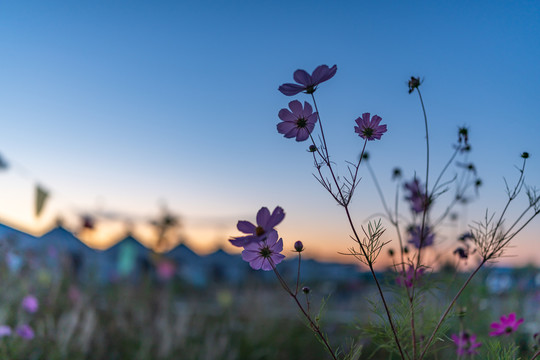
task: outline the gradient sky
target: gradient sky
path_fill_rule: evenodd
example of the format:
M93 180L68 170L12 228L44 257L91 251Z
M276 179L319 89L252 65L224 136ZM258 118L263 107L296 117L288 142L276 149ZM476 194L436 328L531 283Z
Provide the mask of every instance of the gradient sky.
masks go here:
M276 132L277 112L292 100L277 91L279 84L292 81L292 73L300 67L311 72L318 64L338 65L337 75L316 92L330 150L342 174L346 172L345 161L355 161L363 142L354 132L354 120L364 112L377 113L389 127L382 140L368 144L372 165L391 197L394 190L389 178L393 167L400 164L407 178L425 171L423 118L417 95L408 95L406 82L411 75L423 77L422 90L430 122L433 173L437 172L450 154L458 126L469 125L473 150L469 159L475 162L484 184L479 200L467 208L459 229L451 229L443 247L453 247L450 237L483 214L486 208L499 212L505 201L503 176L515 180L522 150L532 153L526 176L529 184L540 186L540 6L537 1L406 1L337 1L4 1L0 3L0 153L12 166L0 175L0 218L15 226L34 231L47 228L57 216L75 220L78 213L116 213L115 218L143 222L158 215L163 204L182 217L183 231L190 245L202 252L226 245L228 236L239 234L235 229L237 219L253 220L259 207L281 205L288 214L279 228L287 247L302 239L312 254L331 259L351 245L343 212L313 178L313 165L305 144L286 139ZM365 168L353 209L359 223L382 209ZM535 254L540 228L540 218L514 243L518 261L540 261ZM33 217L33 191L37 181L52 193L42 218Z

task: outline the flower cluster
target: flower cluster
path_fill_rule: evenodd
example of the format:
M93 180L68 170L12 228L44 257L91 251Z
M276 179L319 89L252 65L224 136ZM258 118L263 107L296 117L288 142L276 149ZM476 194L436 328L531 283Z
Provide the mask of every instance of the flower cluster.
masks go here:
M245 248L242 252L242 259L248 262L253 269L257 270L261 269L267 271L272 269L286 257L280 253L283 251L283 242L280 237L278 241L278 234L274 227L278 225L284 218L285 214L282 208L278 206L273 211L271 215L268 208L262 207L258 212L256 218L257 226L250 222L241 220L237 225L238 230L249 235L245 236L235 237L229 240L232 245Z
M11 327L7 325L0 325L0 338L12 336L14 334L21 338L28 340L32 340L35 336L34 330L32 328L29 324L24 323L17 326L14 332ZM39 302L37 298L33 295L26 295L21 302L21 307L26 313L33 314L37 312L39 308Z

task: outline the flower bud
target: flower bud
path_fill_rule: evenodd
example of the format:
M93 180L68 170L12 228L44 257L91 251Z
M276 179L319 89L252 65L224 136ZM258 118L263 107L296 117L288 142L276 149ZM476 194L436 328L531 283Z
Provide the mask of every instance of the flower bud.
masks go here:
M304 250L304 247L302 242L300 241L296 241L294 245L294 247L295 251L300 253L301 252Z
M529 158L529 156L530 156L528 152L523 152L521 155L522 158L525 159Z
M314 145L310 145L308 149L308 152L315 152L317 151L317 147Z
M392 178L392 180L397 180L401 178L402 177L402 173L401 169L396 167L396 168L393 169Z
M394 250L390 248L388 251L389 256L392 257L394 256Z
M311 290L310 289L309 287L304 287L303 286L302 291L304 294L309 294Z
M414 90L415 89L419 87L421 83L419 78L420 77L416 78L413 76L412 75L409 81L408 80L409 94L413 92Z

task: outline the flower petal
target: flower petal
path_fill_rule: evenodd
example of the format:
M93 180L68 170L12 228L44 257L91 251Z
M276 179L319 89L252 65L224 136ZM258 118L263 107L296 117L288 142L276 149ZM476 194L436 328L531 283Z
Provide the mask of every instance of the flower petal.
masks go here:
M278 133L285 134L286 134L292 130L297 128L296 123L292 122L282 122L278 124L277 123L277 127ZM294 136L297 134L293 135Z
M260 251L258 248L255 252L255 250L243 250L241 254L242 259L245 261L250 262L254 260L256 258L260 256Z
M312 80L315 85L326 81L332 78L336 73L337 69L337 65L335 65L331 68L330 68L326 65L321 65L315 69L312 75Z
M287 96L293 96L305 90L305 87L297 84L288 83L281 85L278 89L280 92Z
M294 80L298 83L306 86L306 87L311 85L313 84L311 76L304 70L299 69L294 72L293 76Z
M249 263L252 268L256 270L262 269L261 268L265 259L261 256L256 258L250 262Z
M293 116L294 114L295 119L302 116L303 110L302 105L298 100L294 100L289 103L289 108L291 109Z
M312 116L313 111L312 107L308 102L304 102L304 108L302 112L302 116L305 118L308 118L311 114Z
M237 225L237 229L242 232L248 234L254 234L256 226L250 222L248 221L244 221L240 220L242 221L238 221Z
M289 109L284 108L279 111L278 116L282 121L294 121L297 119Z
M284 219L285 215L284 211L281 207L277 206L273 211L267 224L265 225L269 228L267 229L273 228L277 225Z
M296 136L296 141L299 142L304 141L309 138L309 136L310 132L305 128L300 128L302 129L298 129L298 132Z
M257 225L262 227L262 228L266 230L266 225L270 217L270 213L267 207L262 207L258 212L256 217L257 223Z
M234 237L236 238L229 239L230 243L234 246L241 247L245 247L249 244L254 242L257 238L258 237L251 235L247 235L249 236L238 237Z

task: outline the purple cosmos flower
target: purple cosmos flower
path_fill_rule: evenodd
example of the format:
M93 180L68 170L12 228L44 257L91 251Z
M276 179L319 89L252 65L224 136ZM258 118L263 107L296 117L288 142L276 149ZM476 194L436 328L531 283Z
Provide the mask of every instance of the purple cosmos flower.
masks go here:
M406 273L401 272L396 279L396 283L399 285L406 286L407 288L411 288L413 286L413 282L418 282L425 272L425 268L421 267L415 270L414 266L411 263L408 268L405 272Z
M358 126L355 126L355 132L358 133L361 138L366 139L370 141L375 139L380 140L382 135L387 131L387 125L379 125L382 118L377 115L373 115L370 121L370 113L365 113L360 117L355 120Z
M478 353L476 349L482 345L481 343L476 341L476 335L472 334L470 336L467 332L462 332L458 335L454 334L451 337L457 347L457 354L461 356L462 355L473 355Z
M330 79L334 76L337 70L337 66L335 65L330 68L326 65L320 65L315 69L311 75L310 75L304 70L299 69L294 72L293 78L299 84L286 83L280 86L278 90L287 96L292 96L304 91L308 94L314 93L317 88L317 85Z
M424 211L424 210L429 204L428 198L421 188L419 180L415 177L412 181L404 184L405 191L409 194L404 198L409 201L411 206L411 210L416 213L420 213Z
M524 320L523 317L516 321L516 314L511 312L508 316L504 316L504 315L500 317L500 322L495 322L490 325L490 327L495 330L491 332L490 331L489 336L493 336L508 335L516 331L519 326Z
M258 212L256 218L257 226L247 221L238 221L237 226L238 230L246 234L251 234L246 236L236 237L229 240L233 246L243 247L251 243L263 241L270 232L283 220L285 213L281 207L277 206L271 215L267 207L262 207Z
M0 325L0 338L2 338L6 336L11 336L12 332L12 328L6 325Z
M253 269L257 270L261 269L267 271L272 270L272 268L283 260L286 257L279 252L283 251L283 242L281 238L278 241L278 235L277 231L273 230L268 235L265 240L254 243L250 243L244 246L244 250L242 252L242 259L248 262Z
M291 138L296 137L296 141L303 141L307 139L314 128L318 116L317 112L313 113L311 105L304 101L304 108L299 101L295 100L289 103L290 112L288 109L284 108L279 111L278 116L282 121L277 126L277 130L287 138Z
M435 235L433 234L428 226L424 226L423 232L424 234L423 239L421 236L421 225L414 225L409 228L408 231L410 238L407 243L413 244L417 249L433 245Z
M26 295L23 299L21 303L22 308L27 312L30 313L34 313L38 310L39 306L39 304L38 300L35 296L31 295Z
M16 334L20 337L24 339L29 340L33 339L35 336L33 329L30 326L26 324L22 325L20 325L16 330Z

